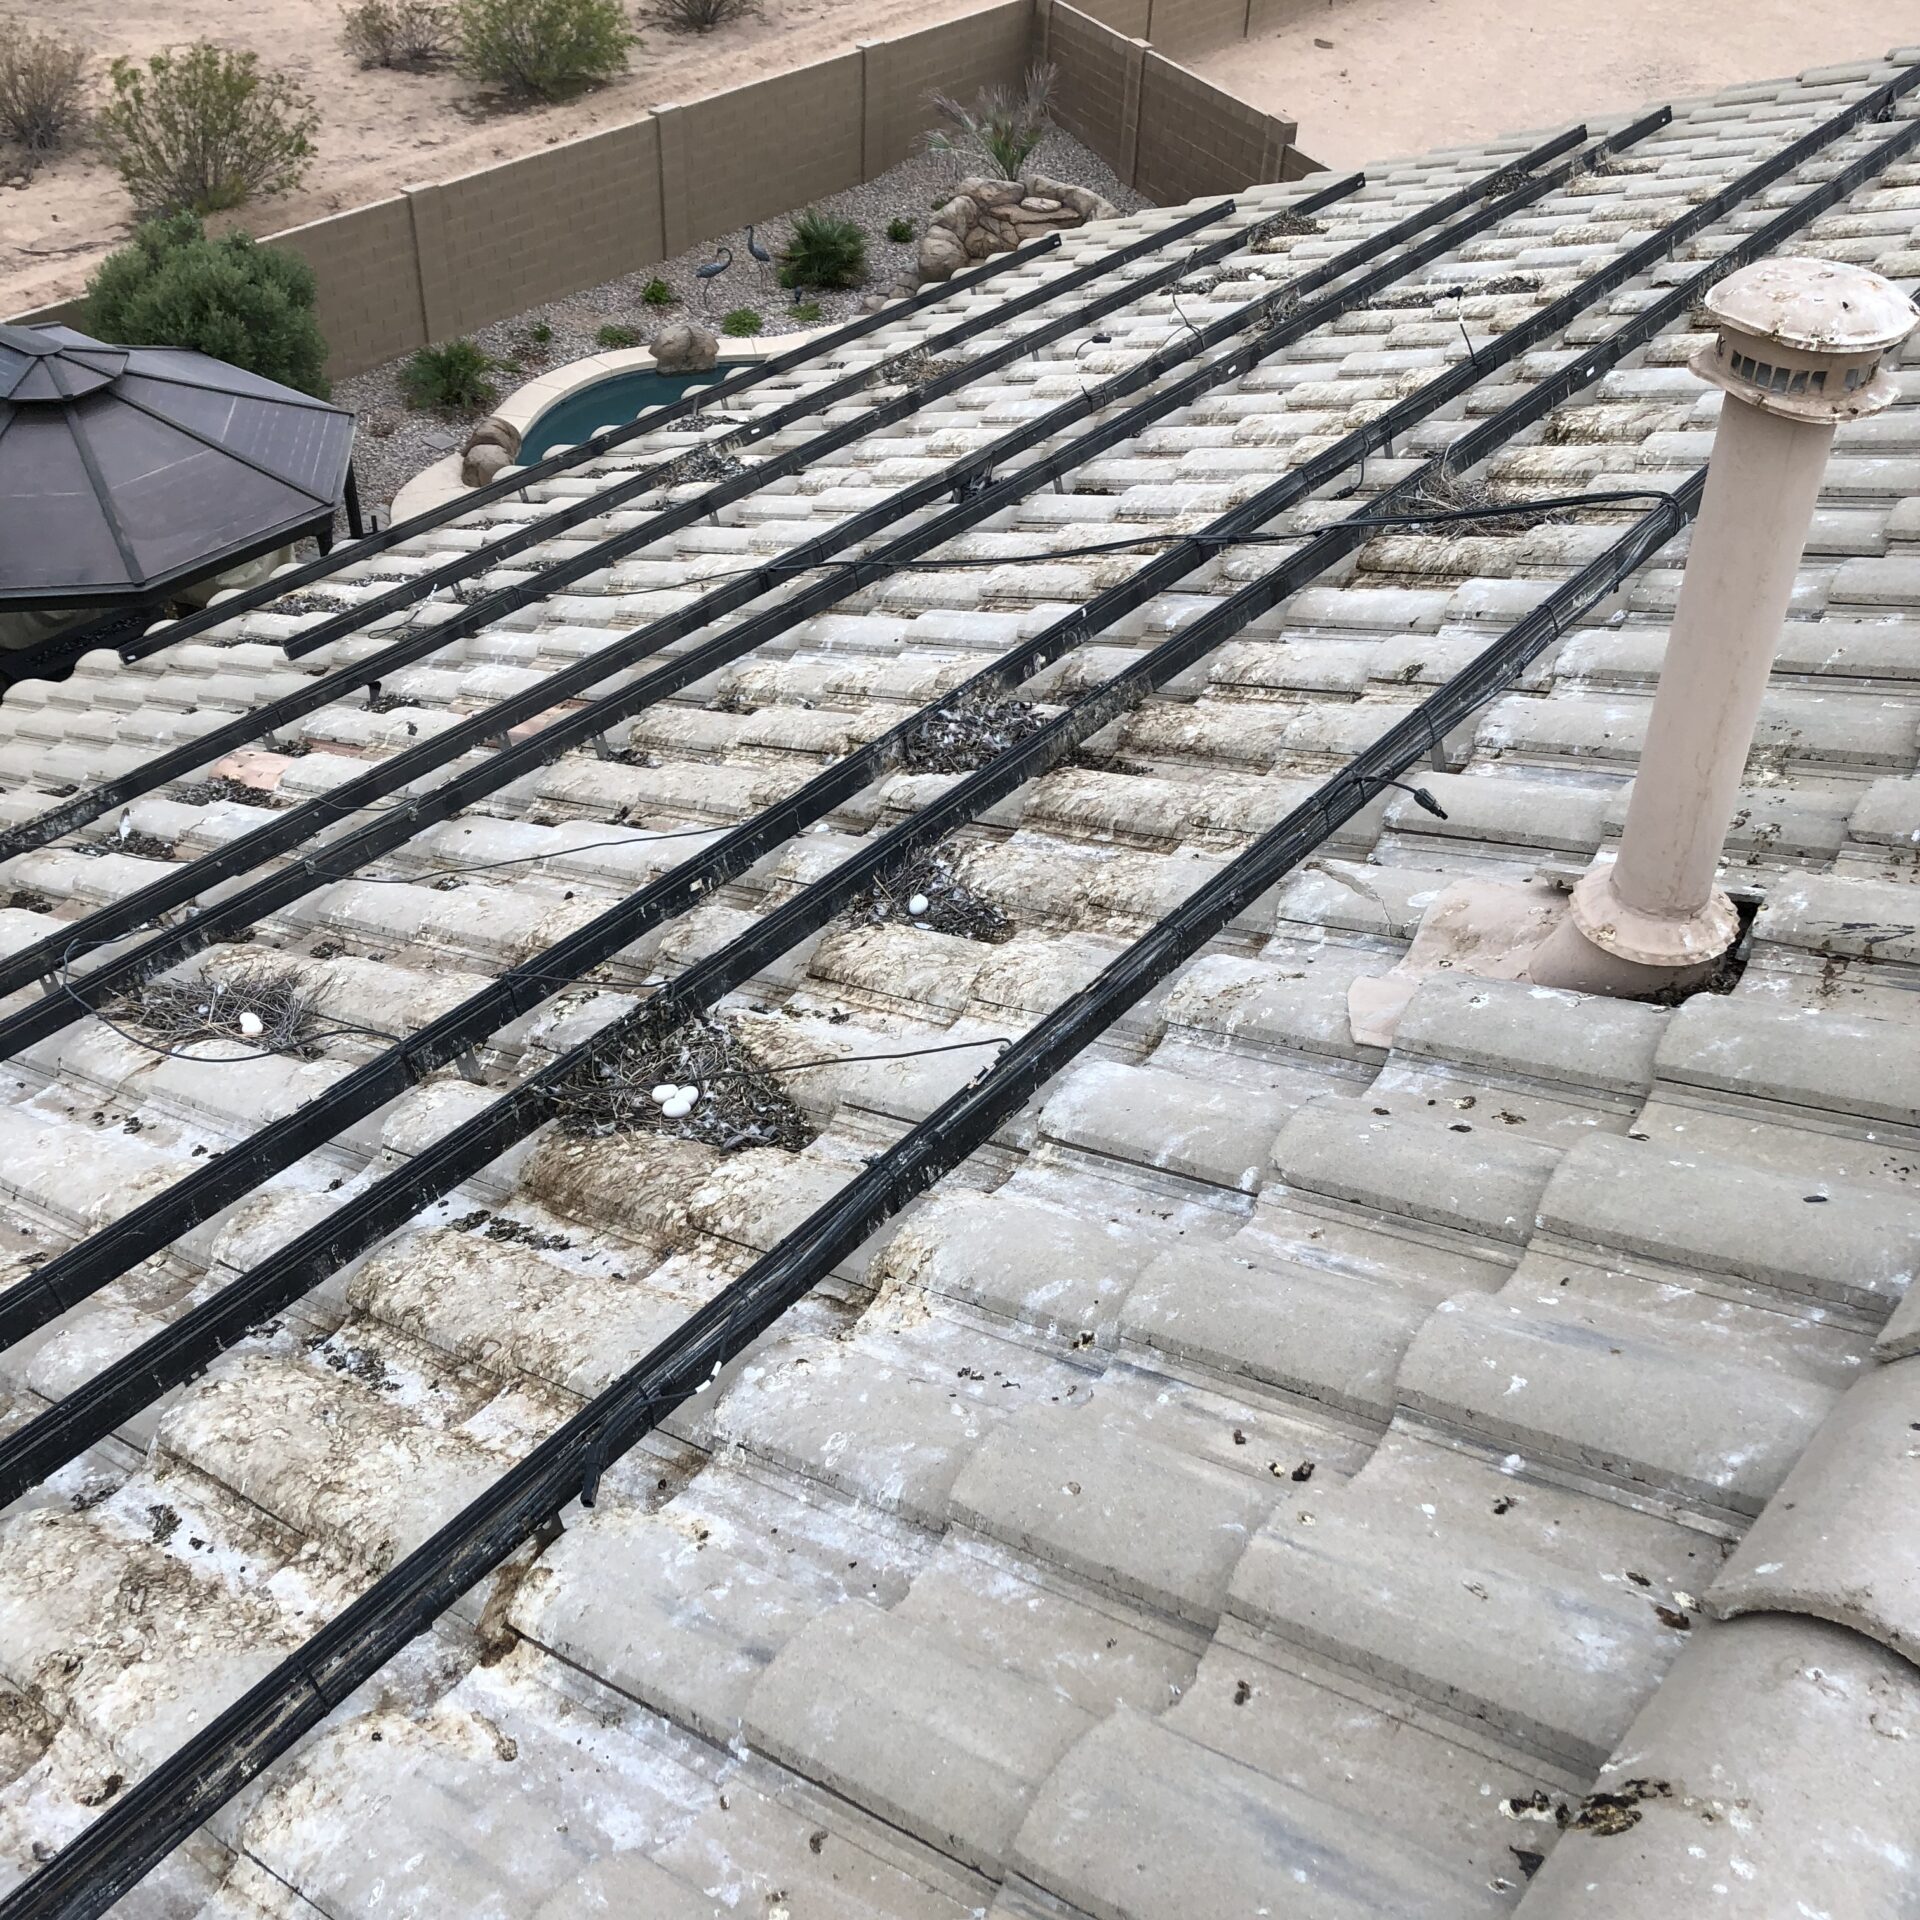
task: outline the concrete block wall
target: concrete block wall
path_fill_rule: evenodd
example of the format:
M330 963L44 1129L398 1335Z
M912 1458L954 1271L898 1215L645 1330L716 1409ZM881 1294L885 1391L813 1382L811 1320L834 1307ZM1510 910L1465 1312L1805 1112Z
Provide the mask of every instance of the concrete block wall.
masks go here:
M935 91L966 102L987 86L1018 86L1033 54L1034 11L1030 0L1003 0L1000 4L898 39L866 43L864 176L869 179L913 155L927 130L940 123L927 98Z
M863 178L865 55L857 50L660 113L661 139L672 160L663 167L666 251L672 253L859 183Z
M1295 123L1250 106L1165 56L1144 38L1125 34L1062 0L1036 0L1036 45L1058 70L1057 117L1068 131L1104 158L1120 179L1150 199L1164 204L1240 188L1254 182L1292 179L1318 169L1294 147Z
M597 283L662 257L658 126L651 117L567 142L522 160L408 190L426 338L439 341L520 312L560 293Z
M268 237L301 253L315 268L331 378L338 379L641 267L742 228L872 178L908 156L938 119L927 98L935 90L968 100L985 85L1017 83L1030 61L1051 60L1059 70L1058 120L1150 200L1173 202L1312 170L1292 146L1293 126L1213 87L1149 44L1149 35L1195 46L1259 5L1291 5L1299 0L1051 0L998 0L962 17L679 106L661 106L636 121ZM73 300L15 318L84 324Z
M301 255L313 269L317 284L316 317L329 346L331 371L354 370L425 344L430 337L415 260L414 220L408 197L402 195L274 235L272 243Z

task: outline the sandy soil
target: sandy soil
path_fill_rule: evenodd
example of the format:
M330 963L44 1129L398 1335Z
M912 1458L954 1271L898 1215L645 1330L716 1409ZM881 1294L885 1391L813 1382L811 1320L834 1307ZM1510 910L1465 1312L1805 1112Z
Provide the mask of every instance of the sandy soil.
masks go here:
M1329 167L1345 167L1802 70L1884 52L1920 40L1920 11L1911 0L1846 0L1832 10L1800 0L1323 0L1277 31L1188 62L1208 78L1262 108L1297 120L1300 148Z
M139 55L198 38L253 51L290 73L313 98L322 117L316 158L301 192L250 206L241 217L252 232L270 233L383 197L411 182L444 179L632 118L657 101L683 101L846 50L856 42L972 12L977 0L765 0L764 16L699 36L679 36L646 25L626 78L565 105L508 113L487 108L473 84L448 71L420 75L358 69L337 46L338 0L23 0L15 16L97 50L96 86L104 87L106 63L116 54ZM44 167L25 185L0 185L0 315L26 310L77 294L101 255L126 237L131 207L112 172L76 155ZM0 161L0 181L13 169Z

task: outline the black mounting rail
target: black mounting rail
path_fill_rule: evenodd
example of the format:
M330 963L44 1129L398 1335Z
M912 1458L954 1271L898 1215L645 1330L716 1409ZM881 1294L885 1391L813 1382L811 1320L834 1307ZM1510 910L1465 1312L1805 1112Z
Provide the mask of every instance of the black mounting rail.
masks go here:
M0 994L101 942L179 906L209 885L263 861L350 813L516 726L779 584L799 553L820 559L925 506L978 470L986 455L1017 444L1017 434L957 463L946 475L909 486L800 547L635 630L401 754L376 764L349 784L302 804L0 963ZM634 528L608 537L519 583L494 591L401 646L434 651L603 568L635 548L694 523L834 447L850 443L1154 290L1244 244L1238 233L1193 250L941 375L754 468L744 470ZM104 795L137 784L146 792L183 756L196 769L226 750L232 734L253 740L328 702L316 696L342 676L332 674L66 803L92 814ZM1178 237L1232 210L1229 202L1162 232ZM378 686L365 661L346 673L357 685ZM383 653L381 671L394 670Z
M574 554L407 633L367 659L348 665L82 793L17 826L0 830L0 860L38 846L231 751L447 646L667 535L685 528L823 456L909 416L979 375L1022 357L1152 289L1245 244L1245 231L1237 231L1179 261L1124 284L1024 336L915 385L781 453L719 481ZM457 559L287 640L281 651L294 661L419 597L419 592L493 567L510 554L543 542L660 485L677 454ZM1234 210L1228 199L1048 280L1000 309L1000 319L1015 318L1158 252ZM821 407L875 385L886 367L906 358L964 346L981 329L970 319L908 348L878 369L869 368L687 451L716 456ZM471 513L476 495L466 495L462 508Z
M956 699L1002 692L1189 573L1221 542L1247 532L1341 473L1380 441L1361 428L1088 603L829 767L695 857L499 978L299 1109L270 1125L0 1293L0 1346L22 1337L448 1062L618 952L650 927L678 914L898 764L916 727ZM848 590L832 579L816 584L797 611L791 601L569 717L506 757L495 756L411 807L382 815L361 831L206 911L22 1014L72 1019L75 1000L98 981L148 973L287 903L521 774L532 765L640 707L706 677L721 663ZM1324 301L1290 312L1284 321L1005 481L996 483L859 566L880 576L1084 460L1316 328L1391 278L1480 231L1504 200L1471 220L1446 228ZM1135 388L1234 330L1238 317L1228 316L1106 384ZM1613 137L1616 148L1665 120L1656 114ZM1102 387L1067 405L1092 409L1114 397ZM1518 191L1529 201L1551 189L1551 174ZM0 1020L0 1045L24 1045L12 1023ZM0 1486L5 1485L7 1450L0 1440ZM1051 413L1031 426L1050 431Z
M288 594L323 581L338 571L499 502L516 498L528 487L567 475L575 468L712 409L719 410L757 386L833 356L862 338L1003 275L1023 268L1059 249L1063 235L1054 233L920 290L908 299L857 318L742 369L722 380L645 411L632 421L609 427L506 476L370 533L213 606L162 624L164 629L119 645L120 657L130 662L194 637Z
M602 1469L693 1396L883 1223L974 1151L1087 1045L1495 694L1503 690L1571 625L1659 551L1697 509L1704 477L1698 472L1656 507L1243 853L864 1171L279 1666L127 1792L0 1906L0 1920L94 1920L200 1823L254 1779L479 1580L581 1496L590 1501ZM1913 122L1734 249L1739 254L1814 217L1914 145L1920 122ZM1886 118L1920 72L1911 70L1789 148L1803 157L1867 117ZM327 1222L275 1258L327 1259ZM1727 255L1705 271L1727 271L1739 261Z
M61 983L40 1001L0 1021L0 1057L7 1057L126 987L356 866L662 699L898 569L1225 380L1364 299L1368 292L1550 190L1554 174L1539 177L1311 306L1292 303L1483 197L1488 176L1329 258L1319 267L1006 432L995 442L631 634L622 641L370 768L333 792L282 815L0 961L0 995L55 975ZM763 596L791 576L814 570L855 544L950 494L956 499L945 512L678 658L673 664L596 700L404 809L310 853L302 879L284 873L201 911L76 981L68 972L73 957L197 898L208 888L307 840L312 833L394 793L568 697ZM1173 387L997 481L994 472L1051 437L1152 385L1173 369L1262 323L1284 302L1286 318ZM1563 151L1583 133L1575 128L1524 157L1531 162Z
M884 1222L968 1156L1090 1042L1425 753L1681 527L1694 502L1677 495L1574 578L1232 864L868 1168L239 1699L131 1788L0 1906L0 1920L94 1920L178 1844L304 1736L479 1581L596 1486L601 1472L712 1380Z

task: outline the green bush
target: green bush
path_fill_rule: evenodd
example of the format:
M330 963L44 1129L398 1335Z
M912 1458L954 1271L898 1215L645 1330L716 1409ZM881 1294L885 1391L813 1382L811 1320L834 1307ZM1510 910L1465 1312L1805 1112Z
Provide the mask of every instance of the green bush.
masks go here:
M740 308L731 311L724 316L720 324L722 333L732 337L748 337L762 333L764 322L759 311L747 308Z
M398 383L409 407L442 410L475 410L492 404L498 390L487 376L497 365L473 340L463 338L417 350L401 370Z
M359 0L343 9L340 39L343 49L363 68L391 68L422 71L447 54L452 29L448 9L429 0Z
M787 247L782 251L781 283L790 288L836 289L858 285L864 277L866 264L866 236L858 224L848 218L818 213L809 207L794 219Z
M603 350L616 350L636 347L642 344L643 336L638 330L624 325L608 324L600 327L596 335L596 342Z
M527 337L534 345L542 347L549 345L553 338L553 329L550 324L543 321L537 321L527 328Z
M260 69L256 55L200 43L152 56L145 66L121 57L112 66L113 97L97 118L96 139L143 215L156 216L185 211L201 214L236 207L259 195L289 191L299 184L314 150L311 137L319 123L310 101L285 74Z
M932 133L926 140L930 151L957 152L970 147L984 157L997 178L1019 181L1026 160L1048 130L1056 71L1051 65L1037 64L1028 70L1023 91L1017 95L998 85L982 90L971 107L939 93L930 96L931 104L954 126L954 134Z
M917 231L912 221L904 216L897 216L890 220L886 229L886 237L890 243L905 244L914 241L917 236Z
M130 245L105 258L87 287L85 329L112 343L188 347L322 398L329 390L323 372L327 351L314 315L315 281L311 268L296 254L257 244L243 233L209 240L198 217L186 212L139 226Z
M641 292L640 297L643 303L656 308L664 308L677 304L678 297L668 283L657 277L649 280Z
M637 39L618 0L457 0L456 25L458 59L463 70L519 99L558 99L613 78L625 69L629 50Z
M16 20L0 20L0 136L22 147L31 158L65 146L84 118L83 92L88 54L82 46L52 36L29 32Z
M794 304L790 311L793 319L803 324L818 323L822 317L822 308L818 301L810 300Z

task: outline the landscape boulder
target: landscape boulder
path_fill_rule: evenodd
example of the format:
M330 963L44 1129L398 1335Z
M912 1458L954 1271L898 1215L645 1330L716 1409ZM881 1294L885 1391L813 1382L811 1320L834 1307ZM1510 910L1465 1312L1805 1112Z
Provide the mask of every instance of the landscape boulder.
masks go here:
M663 328L651 338L650 347L656 367L664 372L690 372L710 369L717 363L718 339L711 331L687 322L679 322Z
M484 486L517 458L522 438L519 428L496 416L488 416L469 433L462 449L462 483L469 487Z
M1088 189L1036 175L1023 182L972 177L962 180L950 199L934 212L919 242L911 281L904 278L868 304L911 295L919 285L946 280L966 266L1000 252L1009 251L1051 231L1071 229L1091 220L1116 217L1118 209Z

